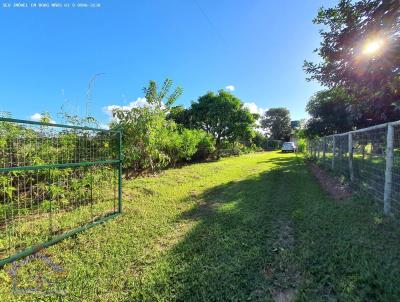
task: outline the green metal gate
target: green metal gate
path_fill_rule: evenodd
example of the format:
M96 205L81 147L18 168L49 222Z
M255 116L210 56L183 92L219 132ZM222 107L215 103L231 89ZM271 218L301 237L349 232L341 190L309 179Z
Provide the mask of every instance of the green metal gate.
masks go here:
M94 128L19 120L8 118L0 118L0 267L18 259L107 220L122 212L122 132Z

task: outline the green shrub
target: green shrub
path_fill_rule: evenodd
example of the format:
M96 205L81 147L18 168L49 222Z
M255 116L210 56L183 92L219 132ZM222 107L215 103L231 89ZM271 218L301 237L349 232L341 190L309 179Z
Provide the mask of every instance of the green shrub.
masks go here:
M170 132L164 148L165 152L169 157L172 165L174 165L178 162L190 161L193 155L197 152L199 143L202 139L203 131L199 130L192 130L184 128L179 131L176 129Z
M264 149L267 139L267 137L263 134L257 131L255 131L252 140L251 140L253 145L257 148L254 149Z
M182 143L181 147L179 151L180 157L181 160L185 160L187 161L191 160L192 156L197 152L199 144L203 139L206 134L204 131L200 130L194 130L184 129L181 134L182 142Z
M214 139L211 134L204 132L206 131L199 130L195 130L200 138L197 145L197 149L195 153L193 154L192 159L197 161L209 159L215 152L216 149Z
M297 142L297 151L303 153L306 151L306 140L304 139L299 139Z

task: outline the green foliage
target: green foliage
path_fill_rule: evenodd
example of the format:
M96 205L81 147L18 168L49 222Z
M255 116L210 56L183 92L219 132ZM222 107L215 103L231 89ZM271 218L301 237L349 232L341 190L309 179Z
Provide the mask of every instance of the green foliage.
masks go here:
M183 126L187 128L192 128L192 122L191 113L190 109L186 109L181 105L177 106L172 107L167 115L167 119L170 119L174 121L178 124Z
M278 140L287 140L291 133L291 124L290 113L287 108L271 108L265 112L265 114L261 121L262 128L266 130L269 135L271 139Z
M221 90L217 95L211 92L202 96L187 109L182 106L172 106L183 90L177 89L168 97L168 93L173 84L170 80L166 80L159 93L156 83L151 81L144 91L148 106L133 108L128 111L119 109L114 111L114 116L116 120L111 126L123 130L125 167L140 170L150 168L153 172L156 168L161 168L181 162L197 160L204 160L219 154L215 151L229 144L230 152L237 154L257 149L257 145L252 142L256 116L252 114L245 108L240 100L230 93Z
M351 105L352 101L349 95L341 88L330 88L332 89L323 90L316 93L310 100L307 105L306 110L311 117L306 123L305 132L306 136L310 137L317 136L322 136L345 132L351 130L353 125L353 117L351 111Z
M283 141L279 140L269 139L265 142L263 149L267 151L279 150L282 146Z
M154 81L150 81L148 87L144 87L144 91L148 105L147 106L131 108L130 110L116 109L113 114L117 121L112 124L111 127L120 129L123 134L124 156L124 164L126 168L132 168L136 170L149 168L153 171L158 168L166 167L170 163L171 159L164 150L168 145L175 144L173 132L177 130L174 122L166 119L166 112L172 105L182 92L182 89L178 87L169 95L168 94L172 84L172 80L166 79L158 93L157 89L157 85Z
M136 107L128 110L117 109L113 113L116 120L112 125L113 128L121 129L123 133L124 157L124 164L126 168L132 168L137 171L149 168L153 171L181 162L207 158L213 150L213 143L208 134L201 130L191 130L177 125L174 120L179 113L184 111L183 107L171 107L182 91L179 87L172 94L168 95L172 82L167 79L158 93L155 81L150 81L149 85L144 90L148 106Z
M42 243L48 239L88 223L101 216L112 213L116 201L113 189L116 189L116 179L115 169L105 165L91 167L61 168L52 167L44 169L3 172L0 176L0 230L0 260L5 258L32 246ZM86 161L92 161L114 159L118 158L113 151L115 141L110 133L89 131L80 129L56 128L45 125L34 126L29 124L8 122L0 122L0 167L7 168L74 163ZM52 123L52 119L48 114L44 113L40 122L47 123ZM68 220L67 216L74 217Z
M43 251L66 272L61 278L55 273L46 276L52 290L58 290L63 301L272 301L292 292L292 301L397 301L400 294L398 283L400 276L400 230L396 222L378 214L374 202L364 198L353 198L337 203L324 192L309 171L301 156L271 152L245 155L206 164L202 163L169 170L156 177L142 177L124 182L125 210L123 215L103 225L64 241ZM0 275L0 301L52 301L58 298L39 291L28 295L14 295L9 272L13 268L9 264ZM40 261L29 261L18 269L18 282L31 288L38 272L45 273Z
M168 154L172 164L174 165L178 162L190 161L196 159L207 159L214 150L214 145L211 138L207 133L202 130L198 130L196 129L192 130L184 128L182 130L178 131L171 132L168 138L168 141L165 148L167 154Z
M396 0L390 0L384 1L378 0L358 1L340 0L337 6L330 8L321 8L313 22L323 26L321 32L322 42L316 51L322 59L320 63L304 62L304 69L309 75L309 80L317 80L324 86L331 88L336 87L342 87L352 99L351 108L354 118L354 125L359 128L374 124L400 119L400 79L399 75L400 61L400 38L399 34L400 10L400 2ZM375 53L364 53L366 45L377 40L383 42L383 47Z
M196 102L192 103L190 110L190 116L193 127L200 129L202 129L213 136L216 142L217 149L219 149L224 141L231 142L242 140L248 140L252 137L255 124L255 117L245 108L240 100L232 94L222 90L217 94L210 92L200 97Z
M58 114L59 118L61 119L64 124L68 124L76 126L87 127L93 127L100 128L100 124L95 117L88 115L83 117L76 114L72 114L67 111L64 106L61 107L61 111ZM49 121L51 121L50 115L46 112L42 114L42 118L48 118Z
M158 92L158 87L156 82L152 80L149 81L149 85L143 89L147 103L155 108L167 110L170 109L177 99L182 95L183 91L182 87L178 87L169 95L170 88L171 89L173 84L172 80L167 78L163 83L163 84Z
M157 168L161 168L167 166L169 162L167 155L161 150L168 142L170 134L176 128L174 122L165 120L165 114L161 108L153 107L143 107L133 108L127 111L121 109L114 111L114 116L118 119L118 123L112 125L123 131L123 135L124 155L124 163L125 167L133 168L136 170L145 169L150 167L153 171Z
M306 139L302 138L297 141L297 152L304 153L305 153L307 145L306 144Z
M197 160L197 161L209 159L214 153L216 150L215 143L214 139L212 135L202 130L197 130L201 132L200 139L200 140L197 146L197 150L195 154L193 156L193 160Z
M256 130L252 139L252 143L257 147L260 148L264 148L265 145L267 140L267 137L263 134L257 131Z
M255 131L255 135L252 140L252 149L256 151L260 151L263 150L268 151L277 150L281 148L282 142L281 140L276 140L269 138L268 138L263 134ZM300 130L295 130L298 131Z

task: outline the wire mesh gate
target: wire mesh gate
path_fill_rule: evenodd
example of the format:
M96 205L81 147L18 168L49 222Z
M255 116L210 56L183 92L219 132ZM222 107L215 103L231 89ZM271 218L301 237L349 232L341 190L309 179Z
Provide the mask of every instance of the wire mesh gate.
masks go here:
M0 118L0 267L84 230L113 217L122 212L122 139L121 132L94 128L19 120L7 118Z

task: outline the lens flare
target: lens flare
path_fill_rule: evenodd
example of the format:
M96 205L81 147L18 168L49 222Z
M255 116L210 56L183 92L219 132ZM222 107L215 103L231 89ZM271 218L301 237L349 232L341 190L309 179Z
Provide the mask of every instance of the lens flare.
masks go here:
M373 40L369 41L364 45L363 52L364 55L370 55L368 56L379 54L382 49L384 45L384 41L381 39L376 39L378 40Z

